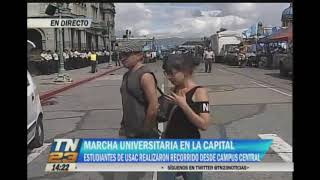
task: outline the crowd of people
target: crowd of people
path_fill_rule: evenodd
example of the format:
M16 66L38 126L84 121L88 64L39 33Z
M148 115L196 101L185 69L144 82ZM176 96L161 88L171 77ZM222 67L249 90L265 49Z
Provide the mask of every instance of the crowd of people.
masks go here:
M50 74L57 73L59 69L60 65L60 63L59 59L60 59L58 51L53 52L50 50L46 50L48 51L43 50L40 54L40 57L35 57L29 60L28 63L28 68L31 74L41 75L45 74L48 75ZM93 52L92 50L85 50L65 49L63 52L64 65L64 69L67 70L77 69L87 67L91 65L92 65L91 58L91 56ZM97 57L96 59L96 63L98 64L102 63L109 62L109 59L110 53L105 49L102 50L94 51ZM118 59L118 57L114 57L119 53L114 53L111 51L112 60L118 62L114 59Z

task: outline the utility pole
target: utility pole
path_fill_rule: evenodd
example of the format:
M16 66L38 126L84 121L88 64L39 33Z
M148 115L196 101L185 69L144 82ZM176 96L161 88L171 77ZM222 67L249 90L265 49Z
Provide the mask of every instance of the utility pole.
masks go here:
M111 24L109 20L107 22L108 33L109 45L109 63L108 67L112 67L112 55L111 52L112 54L111 48L112 50L111 37L111 31L110 33L111 29L111 27L110 29Z
M63 48L63 42L62 29L60 26L58 29L59 51L59 57L60 65L57 77L56 78L54 81L55 82L68 83L72 82L72 80L69 75L65 72L64 65ZM62 13L63 3L57 3L57 5L59 17L60 23L62 18Z

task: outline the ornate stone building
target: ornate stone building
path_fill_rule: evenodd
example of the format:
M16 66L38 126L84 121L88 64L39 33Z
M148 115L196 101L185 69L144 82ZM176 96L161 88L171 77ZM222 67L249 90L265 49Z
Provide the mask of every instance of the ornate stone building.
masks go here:
M63 7L64 9L62 12L62 18L92 18L92 23L90 28L63 28L63 39L64 49L76 49L80 50L85 49L89 49L96 50L105 48L109 50L110 42L111 40L111 46L113 47L116 40L115 33L115 23L114 19L115 15L115 8L114 3L64 3ZM58 50L58 40L57 36L58 32L56 28L36 28L28 27L28 40L34 42L39 49L47 50L51 50L53 51ZM28 19L33 18L33 19L40 18L58 18L57 14L50 16L45 13L47 7L50 3L27 3L27 13ZM108 29L110 30L111 37L108 37Z
M292 3L290 3L290 6L283 11L282 14L281 20L282 22L282 27L287 27L292 25L293 19L293 14Z

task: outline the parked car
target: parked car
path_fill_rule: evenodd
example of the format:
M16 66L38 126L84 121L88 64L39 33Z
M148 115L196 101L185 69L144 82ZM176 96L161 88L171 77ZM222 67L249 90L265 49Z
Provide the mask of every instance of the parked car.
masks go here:
M27 144L32 148L34 148L39 147L43 145L44 140L43 121L42 123L43 117L43 112L42 107L40 102L40 98L35 84L33 81L31 76L29 72L27 70L27 133L28 131L27 140Z
M27 71L27 145L31 148L36 148L42 146L44 141L43 121L43 112L40 100L40 98L36 85L33 80L28 70Z

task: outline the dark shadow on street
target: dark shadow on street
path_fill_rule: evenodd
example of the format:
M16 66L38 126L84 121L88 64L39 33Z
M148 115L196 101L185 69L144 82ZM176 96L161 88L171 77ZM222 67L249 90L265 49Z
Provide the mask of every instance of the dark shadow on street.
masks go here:
M207 73L203 71L195 71L197 72L193 72L196 73Z
M264 74L270 76L277 78L288 80L292 80L292 74L290 74L287 76L281 76L280 73L281 72L277 73L270 73Z
M103 178L103 180L114 180L114 173L112 172L103 172L101 173L100 173Z
M230 69L235 68L241 68L237 65L231 65L227 64L227 68L232 68Z
M29 147L27 149L27 156L31 153L33 149Z
M50 99L48 99L42 102L41 103L42 106L45 106L54 105L58 103L58 101Z
M51 77L47 78L43 78L40 80L52 80L56 78L54 77Z
M52 82L42 82L44 83L40 83L40 85L56 85L58 83Z

